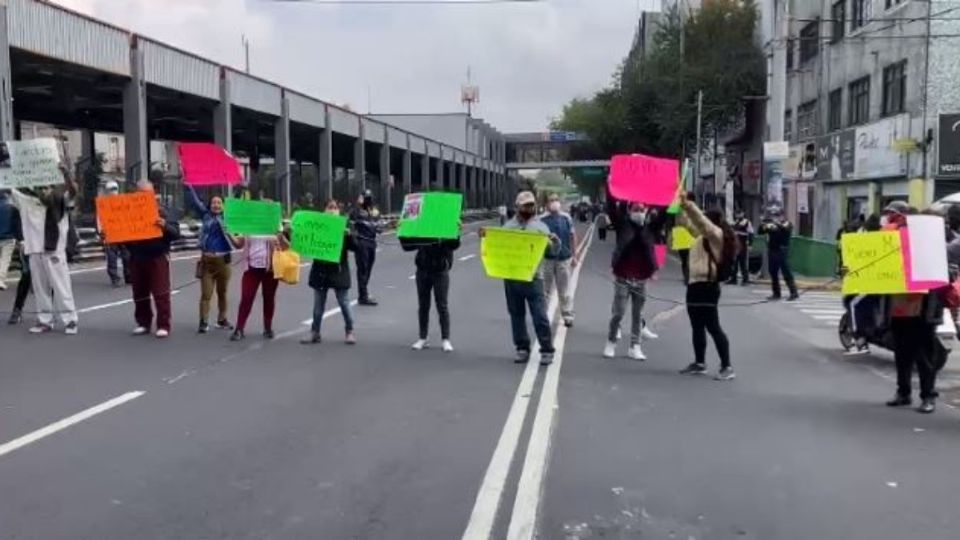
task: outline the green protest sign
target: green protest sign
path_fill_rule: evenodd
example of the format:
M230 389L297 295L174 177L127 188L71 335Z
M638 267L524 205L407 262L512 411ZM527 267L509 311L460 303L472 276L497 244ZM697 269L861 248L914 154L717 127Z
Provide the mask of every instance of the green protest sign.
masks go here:
M462 194L456 193L441 193L418 193L410 194L405 197L398 233L398 238L423 238L454 239L460 237L460 229L459 225L463 200Z
M279 202L255 201L232 198L226 198L224 202L224 219L226 228L229 233L236 235L258 235L262 236L275 235L281 230L281 224L282 210Z
M293 215L291 226L292 239L292 250L304 257L327 262L340 262L347 222L347 218L343 216L328 214L321 212L300 210Z

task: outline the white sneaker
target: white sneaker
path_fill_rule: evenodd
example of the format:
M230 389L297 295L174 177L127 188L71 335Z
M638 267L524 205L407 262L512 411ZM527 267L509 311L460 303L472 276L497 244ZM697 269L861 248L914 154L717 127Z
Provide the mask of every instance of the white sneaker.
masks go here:
M72 321L66 325L64 331L66 335L78 335L78 325L76 321Z
M653 340L658 339L659 335L651 331L648 326L643 326L641 333L641 337L644 339Z
M145 327L139 326L138 326L133 329L132 334L136 336L147 335L145 334L149 333L149 329Z
M604 358L614 358L616 353L616 342L607 342L604 347L603 354Z
M647 359L646 355L643 352L639 344L634 344L628 351L628 357L634 360L643 361Z
M425 339L418 339L412 346L413 351L414 350L421 350L428 346L428 341Z
M618 341L622 338L622 334L621 329L618 328L617 331L616 338Z
M447 352L447 353L455 351L454 350L454 348L451 343L450 340L443 340L442 344L442 348L443 352Z
M165 329L158 329L155 334L156 337L161 339L166 338L169 336L169 331Z

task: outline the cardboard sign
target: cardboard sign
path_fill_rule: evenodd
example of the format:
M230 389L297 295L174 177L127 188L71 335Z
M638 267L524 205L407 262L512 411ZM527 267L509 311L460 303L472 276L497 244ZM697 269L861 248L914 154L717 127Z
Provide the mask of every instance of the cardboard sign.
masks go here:
M942 287L949 283L948 266L945 233L945 221L941 216L922 215L907 216L907 228L901 230L907 286L910 291L925 291Z
M671 246L674 251L684 250L688 250L692 248L695 241L695 238L686 227L680 226L676 226L671 231Z
M271 236L277 234L281 228L282 209L278 202L245 200L227 197L224 201L224 219L227 232L237 235Z
M178 143L178 147L184 184L196 186L225 185L233 185L238 184L243 180L242 170L237 160L224 149L212 143Z
M877 232L853 233L844 234L841 238L841 244L843 263L848 270L843 280L842 291L843 295L854 294L899 294L908 292L906 272L902 248L901 231L881 231Z
M65 180L60 167L61 159L60 146L54 138L41 138L32 140L16 141L7 141L0 143L0 188L13 189L64 184Z
M160 217L155 195L150 192L137 192L107 196L96 197L97 218L100 224L101 229L105 234L107 243L112 244L160 238L163 234L161 229L156 224Z
M543 257L549 241L549 237L541 233L518 230L512 230L497 228L487 228L481 243L481 257L485 271L490 278L531 282Z
M638 154L631 155L616 155L611 161L611 171L609 181L610 192L617 199L665 207L674 202L679 183L680 168L678 160L652 157Z
M441 193L420 193L410 194L405 197L402 215L398 231L398 238L420 238L453 239L460 237L460 218L462 209L463 197L460 193Z
M293 215L291 226L292 240L291 249L305 258L329 262L340 262L347 222L347 217L328 214L321 212L300 210Z

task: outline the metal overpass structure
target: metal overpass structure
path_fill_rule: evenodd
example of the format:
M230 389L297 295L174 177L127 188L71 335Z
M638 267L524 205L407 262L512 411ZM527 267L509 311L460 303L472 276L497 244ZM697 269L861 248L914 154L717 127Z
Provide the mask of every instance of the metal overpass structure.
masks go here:
M315 168L317 184L307 188L321 200L337 195L342 199L354 197L365 188L377 192L386 212L397 209L405 193L435 188L464 192L467 208L490 207L503 203L509 191L506 174L506 143L502 135L483 122L468 122L468 136L447 141L356 113L269 80L262 79L93 18L38 0L0 0L0 141L20 138L20 122L37 122L83 132L83 159L94 157L94 133L122 133L128 181L146 176L151 169L150 141L211 141L248 160L252 175L260 169L261 160L273 160L278 194L288 211L301 196L299 183L291 183L291 176L304 165Z
M547 132L515 133L505 135L506 147L506 158L505 169L511 172L523 170L547 169L608 168L610 163L608 159L591 159L596 157L586 137L581 134L573 132L551 131ZM577 159L583 156L589 156L589 159Z

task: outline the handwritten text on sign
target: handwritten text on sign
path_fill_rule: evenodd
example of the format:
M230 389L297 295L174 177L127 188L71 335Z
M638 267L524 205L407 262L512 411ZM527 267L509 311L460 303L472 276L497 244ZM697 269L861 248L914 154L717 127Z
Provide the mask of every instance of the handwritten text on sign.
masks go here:
M843 262L848 271L844 277L842 290L843 294L895 294L908 292L904 260L902 252L901 235L900 231L872 232L843 234L841 241Z
M229 233L237 235L272 236L280 232L282 211L280 204L276 202L244 200L233 198L229 198L224 201L224 215L225 225Z
M110 196L101 196L96 199L97 217L106 236L106 243L111 244L158 238L162 236L162 230L156 225L159 218L159 212L156 200L153 193L147 192L132 192L134 193Z
M303 257L328 262L340 262L347 222L347 217L311 211L297 211L292 218L292 249Z
M680 168L678 160L634 154L635 155L617 155L612 158L609 185L611 193L617 199L665 207L670 206L676 197L679 181Z
M32 140L18 141L6 141L0 144L4 146L9 159L0 164L0 188L23 188L63 184L65 180L59 168L61 162L59 145L54 138L41 138Z
M531 282L544 255L549 239L546 235L540 233L496 228L487 228L481 243L481 258L488 277L492 278Z

